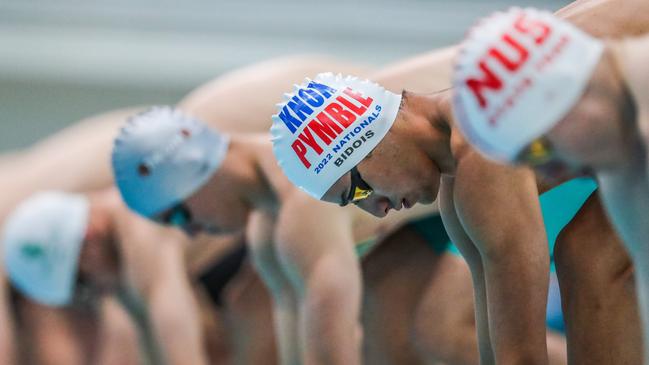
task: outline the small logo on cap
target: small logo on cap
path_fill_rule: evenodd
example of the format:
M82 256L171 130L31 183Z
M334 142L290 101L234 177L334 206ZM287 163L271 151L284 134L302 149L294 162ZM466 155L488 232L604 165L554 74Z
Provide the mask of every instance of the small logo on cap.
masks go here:
M137 171L138 169L138 175L142 176L140 177L145 177L150 175L151 171L149 167L144 163L140 163L138 166Z
M21 255L29 259L37 259L43 256L44 256L45 252L43 248L43 247L36 243L30 242L28 242L23 244L21 248Z

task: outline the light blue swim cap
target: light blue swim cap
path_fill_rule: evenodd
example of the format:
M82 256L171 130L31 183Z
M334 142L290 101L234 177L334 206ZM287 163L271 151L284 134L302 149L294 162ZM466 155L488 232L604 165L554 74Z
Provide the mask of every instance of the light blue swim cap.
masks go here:
M45 305L54 306L63 306L71 301L78 269L79 256L87 228L89 213L89 202L84 195L56 192L43 192L34 195L18 205L8 218L5 225L2 240L4 260L9 279L19 291L28 297Z
M144 217L151 218L187 198L206 183L222 163L227 152L229 143L229 136L216 132L198 120L170 107L155 107L130 119L120 132L115 141L112 156L112 163L116 184L127 206Z

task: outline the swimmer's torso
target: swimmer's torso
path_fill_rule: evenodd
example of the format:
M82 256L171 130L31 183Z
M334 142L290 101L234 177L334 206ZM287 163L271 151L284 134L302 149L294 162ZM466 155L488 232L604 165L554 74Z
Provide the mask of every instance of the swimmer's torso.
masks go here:
M320 56L292 56L259 63L252 66L242 68L220 77L198 88L180 102L179 107L183 110L202 120L206 123L225 132L251 133L266 132L270 128L271 122L270 116L276 112L276 104L283 93L291 89L292 85L301 83L305 77L313 77L317 74L323 72L330 72L357 75L364 78L374 70L370 67Z

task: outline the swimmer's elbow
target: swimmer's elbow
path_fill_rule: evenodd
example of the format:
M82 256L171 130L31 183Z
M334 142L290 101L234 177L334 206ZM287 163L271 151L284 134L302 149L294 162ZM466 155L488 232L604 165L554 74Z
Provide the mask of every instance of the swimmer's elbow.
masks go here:
M481 255L488 260L498 262L527 256L537 254L547 257L548 253L547 237L542 226L534 227L528 225L523 228L517 228L502 232L494 239L485 240L484 244L480 246Z

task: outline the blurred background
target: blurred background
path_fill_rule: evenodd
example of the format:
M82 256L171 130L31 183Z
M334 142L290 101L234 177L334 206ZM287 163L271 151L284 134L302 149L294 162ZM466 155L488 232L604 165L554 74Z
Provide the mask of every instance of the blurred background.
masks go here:
M275 57L299 53L324 54L358 62L379 65L458 42L472 22L492 11L513 6L532 6L553 10L568 4L568 0L452 0L334 0L320 1L298 0L176 1L152 0L0 0L0 152L23 147L82 118L111 109L146 104L174 103L195 87L225 72L241 66Z

